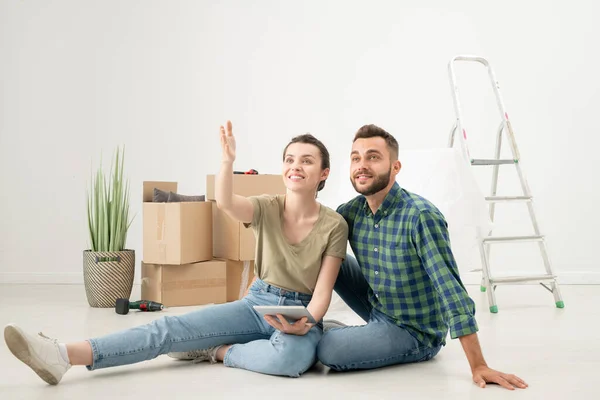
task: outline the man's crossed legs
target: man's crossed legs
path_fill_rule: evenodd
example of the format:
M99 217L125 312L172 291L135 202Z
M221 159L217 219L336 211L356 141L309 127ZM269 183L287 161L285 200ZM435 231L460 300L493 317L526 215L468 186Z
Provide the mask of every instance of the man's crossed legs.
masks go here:
M422 345L406 330L396 325L392 319L377 310L373 309L368 300L369 286L363 275L355 258L348 255L342 264L340 272L335 285L335 290L345 303L368 324L360 326L351 326L331 329L324 333L318 348L318 359L324 364L337 371L342 371L360 369L372 369L397 364L417 362L431 360L439 351L442 346L433 348Z

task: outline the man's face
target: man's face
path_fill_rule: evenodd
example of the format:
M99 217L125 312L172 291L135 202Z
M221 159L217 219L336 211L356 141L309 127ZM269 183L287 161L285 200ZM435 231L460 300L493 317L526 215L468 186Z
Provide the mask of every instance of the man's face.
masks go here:
M366 196L372 195L386 188L390 182L392 171L392 164L385 140L380 137L375 137L371 138L364 138L358 139L353 143L351 155L350 180L353 186L357 192Z

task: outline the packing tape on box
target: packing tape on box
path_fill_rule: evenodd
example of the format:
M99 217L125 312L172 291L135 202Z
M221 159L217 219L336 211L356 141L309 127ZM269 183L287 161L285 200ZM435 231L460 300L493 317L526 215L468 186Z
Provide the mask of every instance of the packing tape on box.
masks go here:
M242 299L243 298L245 293L248 286L248 282L250 266L250 261L244 261L243 264L243 268L240 285L238 299Z
M167 246L165 238L166 229L165 216L166 211L165 210L166 207L158 207L157 220L157 227L156 238L158 246L158 256L161 263L166 263L167 253Z

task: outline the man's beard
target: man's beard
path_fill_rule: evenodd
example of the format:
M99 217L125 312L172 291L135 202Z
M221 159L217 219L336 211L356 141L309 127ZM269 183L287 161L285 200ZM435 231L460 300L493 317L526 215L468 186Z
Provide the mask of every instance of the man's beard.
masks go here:
M363 186L361 190L357 186L356 181L355 183L356 178L351 178L351 182L355 190L359 193L365 196L369 196L374 194L386 188L389 183L391 174L391 168L387 172L379 175L373 176L373 181L370 186L365 187Z

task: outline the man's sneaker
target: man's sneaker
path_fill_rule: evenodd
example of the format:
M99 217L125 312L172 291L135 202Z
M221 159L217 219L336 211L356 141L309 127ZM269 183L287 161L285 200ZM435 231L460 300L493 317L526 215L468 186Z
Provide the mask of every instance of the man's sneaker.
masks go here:
M188 351L184 352L172 352L168 353L169 357L179 360L191 360L195 363L206 361L210 361L211 365L217 363L216 357L216 353L218 349L223 346L218 346L206 349Z
M329 320L324 320L323 323L323 330L324 332L329 330L333 328L340 328L349 326L337 320L331 319Z
M37 335L30 335L14 324L8 324L4 330L4 337L7 345L13 355L33 369L41 378L49 384L54 385L58 384L63 376L72 365L65 361L60 352L57 340L46 337L41 332Z

